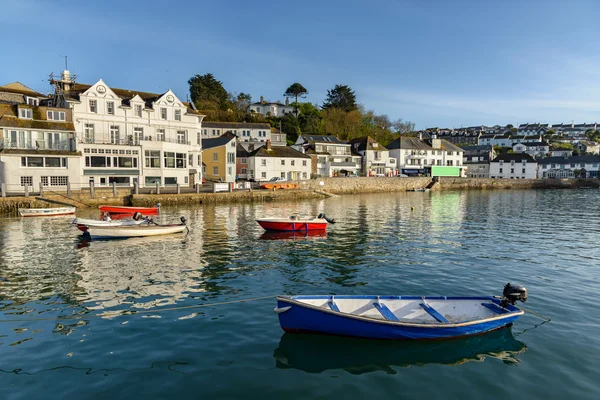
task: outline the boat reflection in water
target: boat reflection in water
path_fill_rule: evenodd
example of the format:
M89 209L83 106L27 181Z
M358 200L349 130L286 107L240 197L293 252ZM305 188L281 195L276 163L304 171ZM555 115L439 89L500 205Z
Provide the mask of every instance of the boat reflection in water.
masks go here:
M393 367L423 366L427 364L457 365L472 361L483 361L487 357L499 359L510 365L520 364L517 356L528 349L524 343L515 339L510 328L503 328L484 335L456 339L433 341L392 341L361 339L318 335L285 333L280 340L279 346L274 352L277 368L292 368L311 373L319 373L333 369L342 369L356 375L378 371L382 371L392 374L396 373Z
M310 230L308 231L267 231L263 233L260 237L261 240L278 240L295 239L299 240L309 238L327 238L327 231L323 230Z

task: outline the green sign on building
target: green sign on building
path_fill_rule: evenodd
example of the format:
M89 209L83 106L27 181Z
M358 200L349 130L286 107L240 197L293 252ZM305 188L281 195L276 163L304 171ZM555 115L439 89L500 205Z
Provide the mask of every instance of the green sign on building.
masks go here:
M460 177L460 169L459 167L447 166L432 166L431 169L431 176L433 177L437 176L448 177Z

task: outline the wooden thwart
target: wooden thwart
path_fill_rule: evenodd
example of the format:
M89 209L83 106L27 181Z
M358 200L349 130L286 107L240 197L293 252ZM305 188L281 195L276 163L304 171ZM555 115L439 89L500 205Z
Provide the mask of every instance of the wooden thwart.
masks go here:
M432 307L429 305L425 303L420 303L419 305L428 313L439 322L445 323L449 323L450 321L448 320L436 310Z
M378 310L385 319L391 321L399 321L399 320L396 316L386 305L379 303L374 303L374 307Z

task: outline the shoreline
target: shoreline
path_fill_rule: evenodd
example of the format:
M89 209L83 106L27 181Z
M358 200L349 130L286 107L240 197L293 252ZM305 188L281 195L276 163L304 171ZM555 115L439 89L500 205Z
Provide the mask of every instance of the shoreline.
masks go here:
M119 189L116 194L111 190L96 190L96 196L92 199L87 191L74 192L70 198L58 193L45 194L44 198L71 203L80 208L96 207L102 204L140 206L153 206L157 203L167 206L198 204L252 203L257 202L319 198L326 198L330 195L340 195L397 192L404 192L427 187L433 181L428 177L408 178L386 177L379 178L367 177L357 178L326 178L300 181L300 189L271 191L263 190L237 190L233 192L177 194L132 194L131 188ZM563 189L600 188L600 179L583 179L579 178L563 179L532 179L526 180L471 178L454 178L442 177L429 189L433 191L478 190ZM49 207L49 203L35 198L34 196L26 197L0 197L0 215L16 214L19 208L40 208Z

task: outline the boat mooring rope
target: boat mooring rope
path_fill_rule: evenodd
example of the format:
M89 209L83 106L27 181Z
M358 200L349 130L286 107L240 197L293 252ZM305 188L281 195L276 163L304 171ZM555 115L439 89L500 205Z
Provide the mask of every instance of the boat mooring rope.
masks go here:
M250 302L255 301L273 298L277 297L279 295L269 295L271 296L266 296L251 298L218 302L212 303L207 303L184 306L159 308L147 310L132 310L128 309L124 310L115 310L115 315L109 314L110 315L102 314L79 315L67 316L63 317L41 318L36 317L0 320L0 323L20 322L43 321L56 321L75 320L88 319L100 317L117 317L127 315L131 315L149 313L156 313L168 311L176 311L180 310L214 306L230 304ZM112 312L107 309L108 314Z
M519 305L518 308L519 308L524 311L539 317L540 318L544 319L548 321L551 321L551 318L548 317L533 311Z

